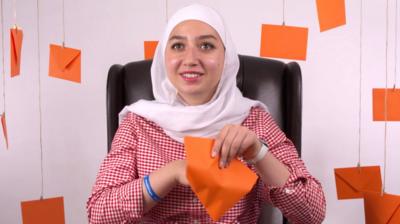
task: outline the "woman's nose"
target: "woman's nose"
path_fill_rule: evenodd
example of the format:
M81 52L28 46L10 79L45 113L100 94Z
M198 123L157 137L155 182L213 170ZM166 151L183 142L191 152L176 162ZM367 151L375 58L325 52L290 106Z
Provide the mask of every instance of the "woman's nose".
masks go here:
M194 47L188 47L185 52L184 57L184 65L189 66L194 66L198 64L199 62L198 53L196 48Z

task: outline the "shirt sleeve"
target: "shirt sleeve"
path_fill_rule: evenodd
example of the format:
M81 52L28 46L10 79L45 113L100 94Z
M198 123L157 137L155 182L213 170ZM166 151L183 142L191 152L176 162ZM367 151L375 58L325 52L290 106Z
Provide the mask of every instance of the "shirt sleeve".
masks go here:
M263 111L262 111L260 119L262 123L261 127L256 131L261 139L268 144L269 152L273 155L288 168L290 175L286 183L281 187L265 186L266 192L265 198L272 203L275 207L279 208L285 217L289 219L290 223L295 224L321 224L325 216L326 208L326 204L324 194L320 182L312 176L310 174L307 170L304 163L299 157L294 145L285 135L276 124L271 115Z
M132 115L130 112L120 125L115 135L112 143L111 150L101 165L92 193L87 203L87 208L89 223L94 224L104 223L111 224L116 223L137 222L143 215L143 211L142 178L138 178L136 166L136 146L137 140L134 132Z

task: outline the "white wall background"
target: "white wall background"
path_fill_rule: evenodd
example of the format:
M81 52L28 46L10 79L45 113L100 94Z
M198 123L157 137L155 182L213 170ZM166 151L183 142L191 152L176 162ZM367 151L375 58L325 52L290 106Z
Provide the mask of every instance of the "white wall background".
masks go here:
M62 34L62 0L41 0L39 10L41 71L38 75L37 39L36 1L17 0L17 22L24 30L21 75L15 78L6 77L6 107L10 149L6 151L3 137L0 141L0 223L8 224L21 223L20 201L39 199L41 189L39 126L39 100L38 76L40 74L42 89L44 197L64 196L66 223L74 224L87 223L85 205L100 164L106 153L106 123L105 90L108 67L116 63L124 64L128 62L143 59L143 40L158 40L166 21L165 0L149 0L145 1L131 0L104 1L100 0L65 0L66 45L72 47L82 49L82 85L46 76L48 71L49 43L61 44ZM333 170L337 167L355 166L358 156L359 49L360 0L346 0L347 25L320 34L318 23L315 1L286 0L286 25L309 27L309 41L307 61L299 61L303 74L304 95L303 100L303 157L311 173L322 181L327 199L327 215L324 223L329 224L341 223L345 224L364 223L363 200L337 201ZM372 88L385 86L385 53L386 1L380 0L364 1L363 35L362 128L362 165L383 165L384 124L379 122L372 122ZM281 24L282 0L270 0L233 1L225 0L169 0L168 9L170 14L189 3L197 2L212 6L221 12L229 26L238 50L242 54L258 56L259 50L261 23ZM386 192L400 194L399 162L400 158L400 127L398 123L389 123L388 128L387 173ZM389 0L389 45L388 70L390 85L393 86L394 65L399 63L394 57L395 0ZM9 37L8 28L14 24L11 0L4 0L5 46L5 70L9 75Z

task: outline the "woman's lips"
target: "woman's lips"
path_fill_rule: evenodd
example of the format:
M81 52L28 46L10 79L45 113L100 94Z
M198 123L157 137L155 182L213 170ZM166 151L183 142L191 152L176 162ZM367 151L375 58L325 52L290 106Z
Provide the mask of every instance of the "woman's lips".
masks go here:
M202 73L194 72L185 72L180 74L183 79L187 82L192 83L194 83L200 80L201 76L203 75Z

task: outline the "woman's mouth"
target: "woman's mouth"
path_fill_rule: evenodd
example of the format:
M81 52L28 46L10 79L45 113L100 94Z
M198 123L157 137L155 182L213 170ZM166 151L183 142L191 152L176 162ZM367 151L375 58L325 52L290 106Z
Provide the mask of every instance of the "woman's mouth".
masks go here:
M195 73L191 72L193 73L181 73L181 76L185 81L190 82L197 82L200 78L203 75L200 73Z

